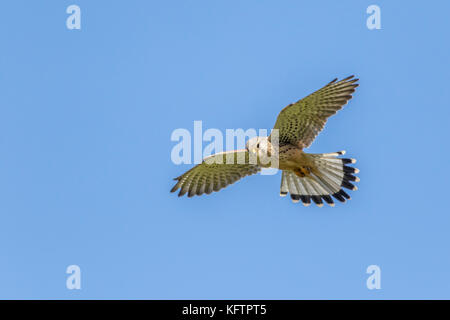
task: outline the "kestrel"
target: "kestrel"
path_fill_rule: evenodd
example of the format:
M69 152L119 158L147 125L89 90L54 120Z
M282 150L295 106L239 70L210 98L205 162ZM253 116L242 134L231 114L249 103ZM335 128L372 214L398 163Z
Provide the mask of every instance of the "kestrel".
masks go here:
M351 182L358 182L359 178L354 175L360 171L348 165L357 161L355 159L339 158L345 151L331 153L311 154L305 153L303 149L309 147L319 132L323 129L327 119L339 110L352 98L352 94L358 85L354 75L339 81L335 79L320 89L295 103L287 105L279 114L273 128L278 130L278 146L273 140L274 130L269 137L256 137L247 141L245 149L218 153L206 158L199 164L175 179L178 183L171 189L171 193L181 188L178 196L182 196L187 193L189 198L195 195L209 194L214 191L218 191L244 177L256 173L265 167L276 167L282 170L280 195L285 196L289 193L293 202L301 201L306 206L311 205L311 200L319 206L323 206L323 201L334 207L332 196L343 203L351 197L342 188L358 190ZM277 163L267 161L268 156L276 157ZM252 157L257 161L250 161Z

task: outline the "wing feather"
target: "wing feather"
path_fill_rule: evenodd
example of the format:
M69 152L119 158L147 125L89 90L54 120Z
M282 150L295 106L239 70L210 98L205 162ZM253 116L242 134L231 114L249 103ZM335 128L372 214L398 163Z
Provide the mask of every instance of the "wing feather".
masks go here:
M321 130L323 129L328 118L333 115L339 110L352 98L352 94L357 86L358 79L353 79L354 76L351 76L339 81L335 79L322 88L293 104L290 104L281 111L277 118L274 128L279 130L279 143L291 144L303 148L310 146L312 142Z
M250 163L250 157L247 150L236 150L227 152L219 153L204 159L202 163L197 165L182 175L176 178L177 182L170 192L174 192L180 189L178 196L182 196L187 193L189 198L195 195L209 194L214 191L218 191L227 186L248 175L254 174L261 170L257 164Z

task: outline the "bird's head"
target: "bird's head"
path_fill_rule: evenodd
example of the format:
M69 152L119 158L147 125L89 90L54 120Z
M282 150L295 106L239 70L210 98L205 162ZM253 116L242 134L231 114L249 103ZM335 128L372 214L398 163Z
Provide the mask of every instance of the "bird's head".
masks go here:
M246 144L246 148L249 153L255 155L259 158L263 158L268 156L270 157L271 150L270 146L270 142L268 141L268 137L255 137L250 139L249 139Z

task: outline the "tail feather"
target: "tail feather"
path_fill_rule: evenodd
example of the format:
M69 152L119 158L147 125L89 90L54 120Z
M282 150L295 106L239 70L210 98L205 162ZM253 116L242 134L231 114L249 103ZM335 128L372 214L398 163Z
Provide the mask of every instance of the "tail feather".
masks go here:
M335 206L332 197L341 202L345 202L351 197L341 188L346 188L352 190L357 190L357 187L352 183L359 182L359 178L354 175L360 170L347 165L356 163L356 159L342 158L337 158L338 156L343 155L345 151L321 154L305 154L313 165L309 169L310 173L302 177L289 170L283 170L282 175L280 191L280 196L285 196L289 193L293 202L297 202L301 201L305 206L309 205L312 201L321 207L324 201L331 206Z

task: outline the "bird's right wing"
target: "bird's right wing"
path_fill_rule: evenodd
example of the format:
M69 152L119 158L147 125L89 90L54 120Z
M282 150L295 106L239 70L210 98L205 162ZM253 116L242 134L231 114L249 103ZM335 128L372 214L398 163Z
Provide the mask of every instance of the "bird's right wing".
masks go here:
M173 180L179 180L171 190L172 193L181 188L178 196L182 196L187 193L189 198L195 195L209 194L214 191L218 191L227 186L248 175L257 173L261 168L256 164L251 163L248 150L235 150L216 154L204 159L202 163L197 165L182 175Z
M279 142L294 145L304 149L309 146L317 135L323 128L328 118L339 110L352 98L352 94L357 86L358 79L355 79L351 76L339 81L335 79L322 88L295 103L289 105L282 110L278 116L274 128L279 130Z

